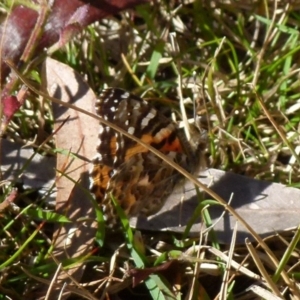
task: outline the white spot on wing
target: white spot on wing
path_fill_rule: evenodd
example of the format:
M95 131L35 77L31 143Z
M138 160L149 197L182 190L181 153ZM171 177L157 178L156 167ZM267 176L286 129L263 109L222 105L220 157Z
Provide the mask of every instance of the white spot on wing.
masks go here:
M141 103L136 101L135 102L134 109L137 109L141 107Z
M104 131L104 127L101 125L100 124L99 131L99 135L102 135Z
M142 129L146 127L151 119L153 119L156 115L157 111L153 109L151 109L149 113L144 117L146 118L143 118L141 126L142 126Z
M167 135L171 134L172 129L171 131L169 127L168 129L169 126L165 128L163 128L159 131L158 131L154 137L154 139L161 141L160 140L165 136L169 136Z
M124 99L125 99L129 98L130 94L127 92L123 92L125 93L121 94L121 98Z
M128 129L128 133L132 134L133 135L134 135L135 129L134 127L129 127Z

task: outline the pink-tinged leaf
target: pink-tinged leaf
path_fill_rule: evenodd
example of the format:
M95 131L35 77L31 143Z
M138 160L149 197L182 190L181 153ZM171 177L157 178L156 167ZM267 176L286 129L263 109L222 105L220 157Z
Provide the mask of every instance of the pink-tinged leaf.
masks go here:
M17 189L13 189L10 193L5 199L1 204L0 202L0 213L6 208L14 202L18 194L18 193Z
M16 96L7 96L2 99L2 107L3 117L5 118L5 122L8 123L11 119L15 113L20 107L21 105Z
M9 71L9 68L4 62L5 59L9 59L16 63L21 56L29 39L31 33L38 17L38 13L35 11L24 6L15 6L5 21L0 26L1 53L1 80L4 81Z
M82 27L77 23L72 23L64 28L60 34L60 38L58 43L59 45L59 47L61 47L68 43L72 38L82 30Z
M74 13L66 23L65 27L62 30L60 34L59 45L61 47L65 45L67 43L77 34L83 29L85 20L86 20L88 12L89 6L90 5L84 5L76 9Z
M77 23L81 25L84 25L84 23L87 17L88 17L89 5L85 5L81 6L77 9L75 11L71 17L67 22L66 24L67 26L72 24Z
M27 88L21 88L17 95L18 96L14 96L8 95L7 88L4 88L2 92L2 102L1 100L2 108L2 114L1 131L2 135L4 133L8 124L14 115L19 109L21 107L25 100L27 91Z

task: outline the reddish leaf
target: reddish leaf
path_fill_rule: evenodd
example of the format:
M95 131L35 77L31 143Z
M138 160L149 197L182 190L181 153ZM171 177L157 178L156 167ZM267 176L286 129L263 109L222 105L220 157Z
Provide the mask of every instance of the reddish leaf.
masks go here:
M149 277L150 274L156 273L160 271L167 270L175 261L171 260L173 261L168 261L165 263L158 266L142 269L131 269L129 272L129 276L130 274L133 278L133 287L137 286L140 283Z
M1 204L0 202L0 212L1 212L13 202L14 202L18 194L18 193L17 189L13 189L10 193L5 199Z
M122 0L104 1L92 0L88 1L72 0L56 0L49 8L48 20L45 20L46 25L44 26L45 30L40 39L38 45L29 45L32 49L36 49L34 53L38 53L51 46L58 41L62 44L66 43L67 38L72 36L77 33L80 29L85 27L94 22L112 14L116 14L125 9L131 8L142 3L148 2L148 0ZM2 60L9 59L16 64L18 64L36 23L38 18L38 10L34 10L23 5L16 5L12 10L5 21L0 26L1 54L1 80L4 81L9 71L8 67Z
M7 96L2 99L2 109L3 115L5 118L6 119L5 122L8 123L11 119L15 113L20 107L21 105L16 96Z

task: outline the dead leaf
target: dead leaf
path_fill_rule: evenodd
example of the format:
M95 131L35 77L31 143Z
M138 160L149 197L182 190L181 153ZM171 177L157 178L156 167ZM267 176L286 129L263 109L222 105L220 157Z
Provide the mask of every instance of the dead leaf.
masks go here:
M227 202L231 199L231 206L237 211L240 216L246 220L259 235L266 236L298 226L299 222L300 206L300 201L298 201L300 194L300 190L280 184L250 178L232 173L214 169L209 169L199 175L206 177L199 180L206 184ZM146 230L161 231L184 232L188 223L196 208L198 203L194 186L188 182L184 185L184 192L182 189L174 192L169 198L160 212L146 219L133 219L130 225ZM225 209L221 206L211 206L209 209L218 239L226 243L230 243L234 227L237 220L231 215L226 212L222 219L218 220ZM237 243L244 243L245 238L251 237L246 229L238 222ZM199 235L200 231L204 229L199 215L198 219L191 228L190 234L195 235ZM184 195L184 201L180 201L181 196ZM211 199L207 195L204 199Z
M56 183L57 190L56 205L56 211L67 216L73 223L64 225L56 229L54 236L55 245L55 249L53 253L58 261L60 262L69 257L74 257L86 255L91 251L96 230L92 227L92 223L95 217L91 202L82 188L89 189L89 173L90 165L89 161L96 155L96 142L98 134L98 121L93 118L75 110L53 103L53 111L55 123L55 129L64 124L56 133L56 148L63 151L57 153L57 161L56 166L57 170ZM96 97L94 93L78 74L68 66L47 57L44 66L44 72L47 89L50 96L63 101L74 105L89 112L94 112L94 106ZM80 281L83 270L83 265L76 267L68 272L76 281ZM62 272L57 279L65 282L68 277L66 273ZM89 219L85 224L76 221L81 217L85 217ZM72 181L66 177L70 177Z
M1 170L2 180L15 181L19 183L22 183L24 188L28 188L33 190L37 190L40 194L42 196L53 190L52 187L54 185L55 169L55 158L48 156L43 156L37 153L33 156L34 152L32 148L23 148L23 144L7 141L9 140L1 139ZM50 202L54 201L55 194L52 193L48 195L47 200ZM21 177L19 172L24 168L25 164L27 167ZM30 158L32 160L28 163Z

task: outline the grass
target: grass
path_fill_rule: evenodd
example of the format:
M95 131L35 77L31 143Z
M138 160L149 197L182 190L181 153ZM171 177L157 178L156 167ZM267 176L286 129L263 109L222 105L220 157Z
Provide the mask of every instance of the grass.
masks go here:
M262 7L249 4L246 8L237 2L216 3L214 8L202 1L181 5L164 1L158 5L146 4L88 27L62 50L55 52L53 56L81 73L96 93L105 86L119 87L148 98L161 99L178 111L178 89L179 84L184 99L195 99L198 113L208 134L206 157L208 166L260 179L296 186L299 180L298 132L299 116L299 11L295 9L277 13L271 2ZM254 244L247 241L242 245L236 245L233 238L231 245L224 245L215 238L211 241L205 233L196 238L186 235L164 233L134 232L122 218L124 230L120 237L107 234L104 242L100 233L98 243L88 255L62 262L67 270L83 260L86 266L82 281L86 284L75 291L70 299L98 299L117 292L121 299L193 299L213 299L218 296L222 299L242 299L246 297L271 299L271 296L296 299L300 297L298 255L299 230L292 231L286 235L273 236ZM41 281L50 284L53 273L57 267L51 256L51 243L52 223L63 223L68 221L62 216L43 212L43 207L33 211L31 203L35 195L24 195L19 204L21 209L18 213L6 210L1 219L1 241L0 256L2 277L0 287L0 299L30 299ZM50 128L52 124L51 113L40 114L41 106L33 99L26 103L10 124L8 131L9 136L16 139L32 140L37 132L37 124L43 120ZM194 108L190 104L186 109L192 117ZM6 188L3 195L9 195L11 188ZM137 286L132 289L132 276ZM32 78L38 76L33 71ZM209 222L206 210L205 219Z

